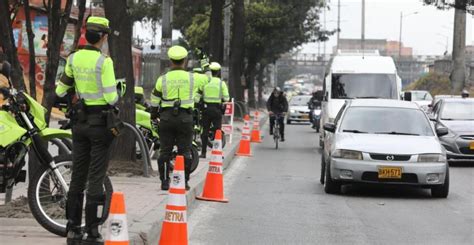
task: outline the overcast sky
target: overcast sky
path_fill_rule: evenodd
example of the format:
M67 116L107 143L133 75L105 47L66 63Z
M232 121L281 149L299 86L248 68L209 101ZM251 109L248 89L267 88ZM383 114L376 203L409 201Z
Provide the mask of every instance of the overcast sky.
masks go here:
M445 11L439 10L432 6L424 6L421 0L366 0L366 38L372 38L394 40L399 40L399 33L400 11L407 15L414 12L418 12L418 14L407 16L403 18L403 31L402 40L405 46L413 47L415 54L440 54L444 53L446 44L446 35L449 39L449 51L451 54L452 45L454 10L449 10ZM361 38L361 4L362 0L341 0L341 38ZM336 29L337 25L337 0L330 0L330 10L326 12L327 29ZM467 29L466 44L473 44L474 40L474 20L472 15L467 15ZM302 52L311 53L318 53L318 46L316 43L304 44ZM336 45L336 36L334 34L326 44L326 53L332 52L332 47ZM321 53L323 50L323 44L321 44Z
M399 33L400 11L409 16L403 17L403 31L402 40L405 46L413 47L414 54L433 55L438 55L443 54L446 48L446 37L448 37L449 46L449 53L451 53L452 45L454 10L439 10L432 6L424 6L421 0L366 0L366 38L372 38L392 40L399 40ZM362 0L341 0L341 38L361 38L361 4ZM330 9L326 14L326 25L329 30L336 29L337 25L337 0L330 0ZM472 15L467 15L467 26L466 45L474 45L474 20ZM309 53L318 53L318 43L310 43L302 46L302 52ZM137 23L136 33L140 33L141 37L151 38L151 31L147 30ZM329 38L331 39L326 43L326 53L332 52L332 48L336 45L336 35ZM160 44L161 34L161 28L158 27L155 39L158 46ZM173 31L173 39L176 39L181 34L177 31ZM321 43L321 52L323 52L324 45ZM418 14L412 15L408 15L414 12L418 12Z

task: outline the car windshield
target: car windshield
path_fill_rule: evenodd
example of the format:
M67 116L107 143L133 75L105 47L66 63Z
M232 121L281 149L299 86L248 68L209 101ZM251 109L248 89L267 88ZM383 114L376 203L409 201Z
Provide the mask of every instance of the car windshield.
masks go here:
M441 120L474 120L474 100L467 100L463 101L450 101L452 102L447 101L445 102L443 107L442 107L440 115L441 115Z
M332 74L332 98L335 99L369 98L376 98L397 99L398 97L397 93L396 78L395 74Z
M428 92L424 91L413 91L412 94L412 101L431 101L432 99L432 97Z
M291 99L289 103L290 106L307 106L307 104L309 101L311 97L312 96L296 96L292 98Z
M430 123L424 114L421 110L400 108L376 107L353 107L348 108L341 122L340 131L342 132L359 133L382 134L411 135L434 136Z

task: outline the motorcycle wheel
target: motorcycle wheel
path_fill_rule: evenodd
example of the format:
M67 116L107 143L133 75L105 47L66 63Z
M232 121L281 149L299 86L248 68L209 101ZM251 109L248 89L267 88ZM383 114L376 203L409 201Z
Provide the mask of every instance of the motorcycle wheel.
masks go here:
M66 235L66 225L67 221L65 216L65 212L67 193L64 193L63 189L52 169L46 166L41 166L39 170L36 172L28 186L28 201L31 212L39 224L44 228L54 234L65 237ZM70 184L72 161L72 155L62 155L54 158L57 168L67 183ZM106 200L103 221L105 221L109 211L110 201L113 190L112 184L109 178L106 176L104 180L104 187L106 195Z

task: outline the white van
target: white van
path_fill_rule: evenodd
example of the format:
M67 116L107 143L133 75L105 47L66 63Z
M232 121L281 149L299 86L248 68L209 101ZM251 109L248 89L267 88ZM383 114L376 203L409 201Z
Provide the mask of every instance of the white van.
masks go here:
M320 146L323 147L323 142L325 135L323 128L324 123L333 122L337 114L347 99L354 99L377 98L400 100L400 95L402 86L401 79L398 75L395 63L391 57L380 56L377 50L373 51L369 51L365 50L363 54L359 51L344 52L339 50L337 55L333 59L327 72L323 87L324 93L324 97L322 103L322 108L320 138Z

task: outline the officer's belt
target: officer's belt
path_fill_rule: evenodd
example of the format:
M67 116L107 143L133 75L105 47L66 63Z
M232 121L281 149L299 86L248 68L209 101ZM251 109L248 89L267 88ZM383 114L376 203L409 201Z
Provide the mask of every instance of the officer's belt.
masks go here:
M106 105L97 105L93 106L86 106L86 113L89 114L100 114L110 109L110 106Z
M191 108L181 108L181 106L178 110L180 111L178 112L183 112L192 113L193 109ZM169 111L173 111L173 107L161 107L161 111L164 112Z
M222 104L220 103L215 103L205 102L205 105L209 107L221 107Z

